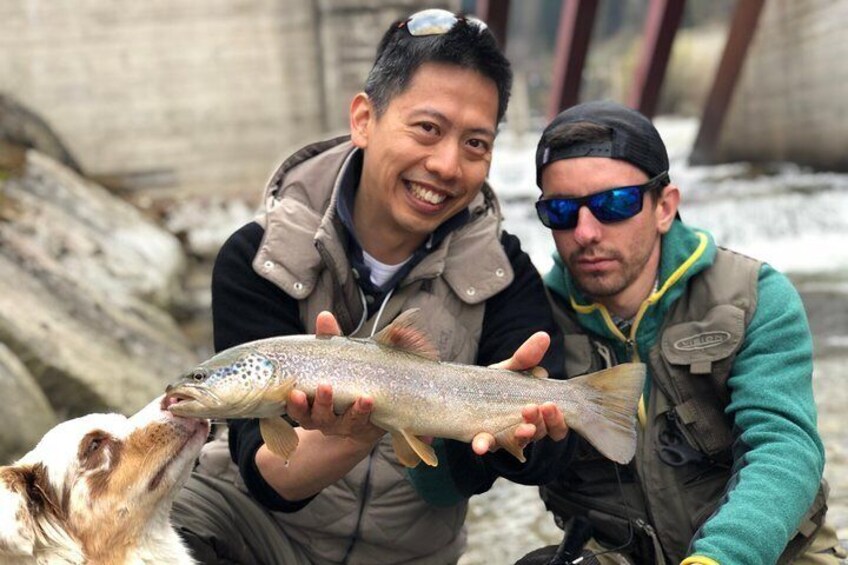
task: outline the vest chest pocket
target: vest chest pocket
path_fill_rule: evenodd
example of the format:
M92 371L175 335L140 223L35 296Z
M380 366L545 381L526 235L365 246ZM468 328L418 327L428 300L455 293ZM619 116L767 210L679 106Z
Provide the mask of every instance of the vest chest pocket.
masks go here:
M713 307L701 320L683 322L669 326L663 333L659 349L655 348L651 355L654 372L661 386L667 394L673 410L684 425L682 431L693 446L710 456L720 453L732 444L732 423L725 413L725 409L730 399L726 384L736 353L743 342L745 329L745 311L733 305L725 304Z

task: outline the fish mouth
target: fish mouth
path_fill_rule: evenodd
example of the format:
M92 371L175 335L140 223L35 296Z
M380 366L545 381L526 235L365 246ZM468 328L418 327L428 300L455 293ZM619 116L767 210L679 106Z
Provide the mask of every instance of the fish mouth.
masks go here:
M216 409L223 404L220 398L214 393L208 389L189 386L183 386L167 390L164 404L171 413L177 416L201 418L213 418L219 416Z

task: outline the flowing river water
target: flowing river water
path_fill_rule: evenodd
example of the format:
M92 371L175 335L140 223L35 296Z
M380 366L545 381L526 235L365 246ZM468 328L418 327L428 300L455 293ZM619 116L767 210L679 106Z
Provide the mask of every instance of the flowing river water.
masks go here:
M689 167L684 160L697 126L694 121L658 118L657 124L668 146L671 162L670 178L682 189L681 215L687 223L711 230L719 243L766 261L790 275L802 295L814 336L816 354L813 383L819 414L819 429L825 444L827 459L825 474L831 486L828 520L834 524L844 545L848 540L848 388L843 380L848 376L848 174L816 173L789 166L755 167L744 163L711 167ZM460 561L461 565L508 564L535 548L561 542L561 533L542 504L536 488L517 485L499 480L489 492L471 499L468 521L469 549ZM550 268L551 236L536 222L532 204L539 194L534 182L533 155L537 134L513 137L508 130L498 142L490 178L502 202L506 229L517 235L541 272Z

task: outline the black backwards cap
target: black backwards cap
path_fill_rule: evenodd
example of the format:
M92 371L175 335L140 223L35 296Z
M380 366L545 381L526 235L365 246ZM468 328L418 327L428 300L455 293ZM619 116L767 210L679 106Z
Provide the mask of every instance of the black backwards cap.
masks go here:
M669 162L666 147L655 127L647 117L637 111L611 101L594 101L573 106L558 114L544 130L536 151L536 183L541 188L541 178L544 167L557 160L580 157L604 157L626 161L639 168L651 178L669 170ZM557 140L554 148L549 143L552 134L563 125L579 122L588 122L609 128L612 136L609 141L597 142Z

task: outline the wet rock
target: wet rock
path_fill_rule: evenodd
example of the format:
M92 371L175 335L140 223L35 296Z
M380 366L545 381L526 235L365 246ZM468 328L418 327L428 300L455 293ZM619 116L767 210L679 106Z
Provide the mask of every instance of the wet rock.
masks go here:
M148 305L138 302L131 308L119 308L91 287L79 286L53 272L45 271L36 276L9 258L5 245L0 257L0 340L8 345L23 361L61 417L73 417L95 411L114 411L130 414L163 392L166 384L192 365L196 360L173 323ZM0 404L0 413L6 422L5 408Z
M26 453L39 441L43 434L56 424L58 420L47 399L23 364L4 344L0 343L0 397L7 400L3 409L3 425L0 429L0 465L8 464Z
M81 177L66 167L35 151L26 151L26 162L23 174L7 178L3 190L2 231L15 230L21 243L38 249L61 267L66 277L82 285L95 288L117 303L123 303L125 297L133 296L166 308L174 301L179 288L180 277L185 267L185 259L179 241L172 235L149 221L134 207L116 197L100 186Z
M23 174L7 178L0 191L0 339L21 359L61 418L72 417L96 411L134 412L164 391L164 386L197 361L172 317L162 307L174 302L185 259L178 240L143 217L135 208L41 154L29 150ZM0 405L0 418L7 422L6 408Z

